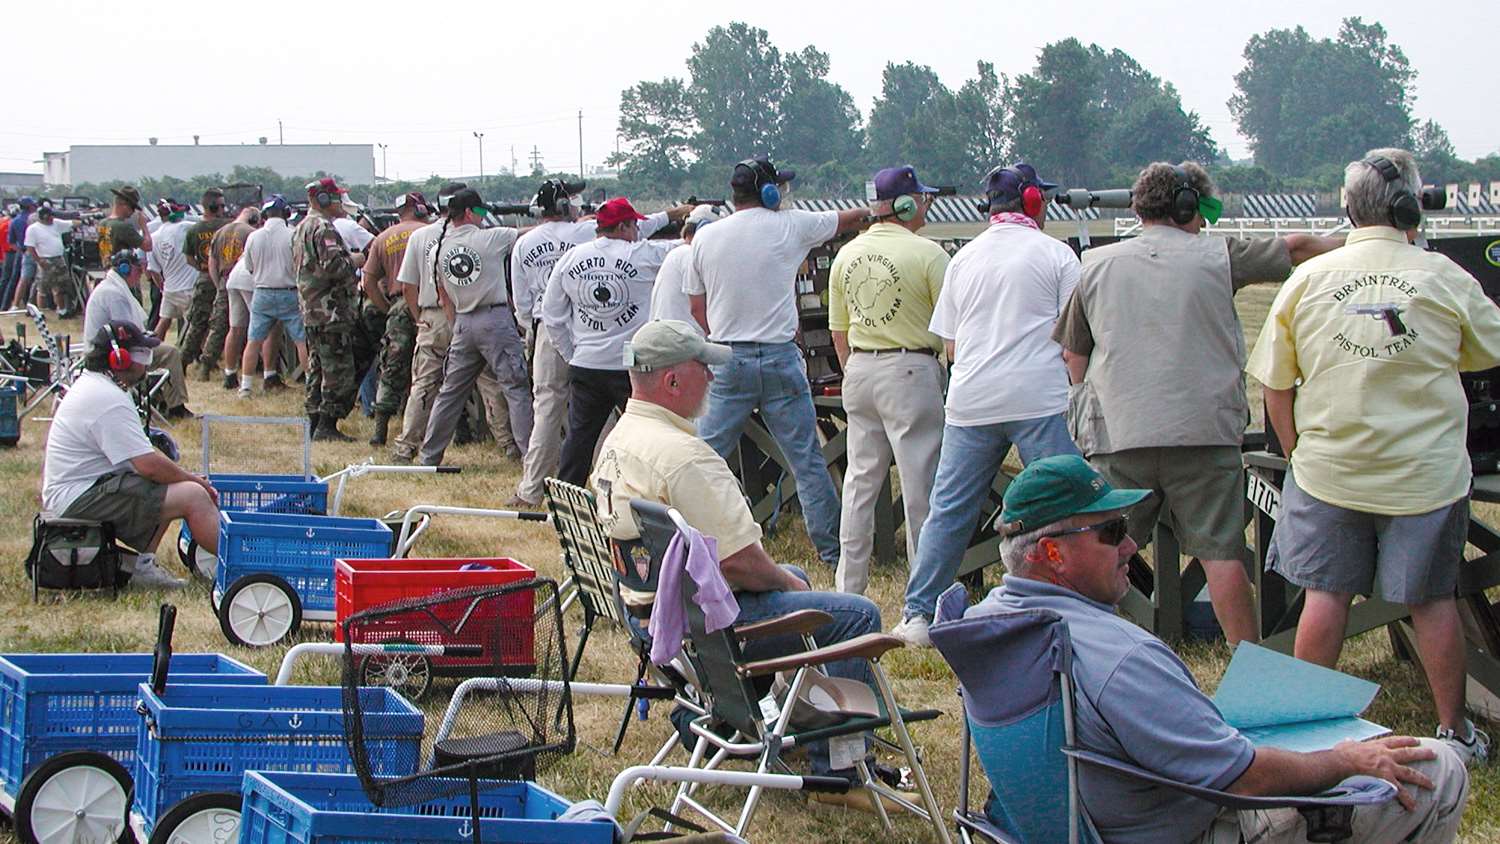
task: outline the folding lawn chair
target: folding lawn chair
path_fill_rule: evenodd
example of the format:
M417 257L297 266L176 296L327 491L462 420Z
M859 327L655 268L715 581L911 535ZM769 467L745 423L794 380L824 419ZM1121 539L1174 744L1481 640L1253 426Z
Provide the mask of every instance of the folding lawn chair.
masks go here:
M1171 788L1223 807L1243 810L1296 807L1306 817L1310 841L1340 841L1349 837L1353 807L1385 802L1395 796L1395 787L1382 779L1353 776L1321 795L1248 797L1173 781L1126 762L1075 747L1071 647L1066 621L1047 609L964 617L968 593L957 583L941 595L931 633L933 643L960 679L964 707L959 804L953 815L962 841L991 841L1003 844L1045 844L1056 842L1096 844L1101 840L1079 798L1077 766L1080 761L1141 782ZM972 740L992 791L983 811L969 809L970 745Z
M639 540L623 544L610 539L599 522L592 491L553 478L545 479L547 505L563 551L563 559L584 617L576 650L569 671L570 681L575 678L593 624L602 618L625 633L637 658L637 672L632 684L641 691L627 699L612 751L618 753L638 701L671 699L701 715L703 711L691 687L690 669L684 664L665 667L652 666L649 659L651 640L646 628L647 616L627 606L620 592L620 581L638 591L654 591L664 545L654 553ZM675 735L662 745L650 764L661 764L677 740ZM661 685L645 684L649 674Z
M680 782L669 813L676 815L688 807L725 831L745 836L764 788L843 792L852 785L842 778L792 775L780 757L784 752L815 741L844 739L862 742L854 764L863 786L932 823L939 841L951 840L906 724L934 719L942 713L937 710L908 711L900 708L880 661L885 653L904 646L899 638L877 632L818 648L810 633L832 621L824 612L806 610L749 625L708 633L692 579L683 575L681 596L657 595L658 600L681 600L688 621L689 637L685 650L698 678L697 690L707 711L692 720L690 730L698 737L687 768L634 768L622 773L613 784L607 809L616 811L625 786L640 778ZM759 687L780 671L791 677L784 701L799 701L812 673L822 673L826 663L850 659L867 660L877 690L878 715L849 716L829 727L796 729L791 720L800 707L794 703L779 707L765 700L765 689ZM903 755L919 790L923 806L916 806L874 776L863 755L862 735L869 733L879 746ZM676 510L638 499L630 502L645 546L663 550L675 534L692 531ZM736 822L725 821L694 796L698 786L705 783L750 786ZM753 662L742 657L741 645L754 640L786 635L802 635L807 651ZM755 758L754 774L718 770L730 756ZM887 831L893 831L880 797L873 801ZM889 727L896 736L895 744L873 734L875 730Z

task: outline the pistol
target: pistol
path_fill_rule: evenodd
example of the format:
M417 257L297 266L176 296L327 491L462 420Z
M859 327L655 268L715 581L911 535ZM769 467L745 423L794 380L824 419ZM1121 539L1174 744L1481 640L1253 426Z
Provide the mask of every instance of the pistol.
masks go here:
M1409 334L1408 328L1400 318L1401 308L1393 304L1387 303L1367 305L1352 304L1346 307L1345 314L1369 315L1373 318L1384 322L1393 337Z

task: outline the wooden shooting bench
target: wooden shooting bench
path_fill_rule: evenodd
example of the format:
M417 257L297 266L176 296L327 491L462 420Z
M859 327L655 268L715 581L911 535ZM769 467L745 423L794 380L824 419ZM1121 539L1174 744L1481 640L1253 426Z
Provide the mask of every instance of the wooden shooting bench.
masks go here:
M1467 542L1483 554L1460 564L1458 583L1458 602L1466 638L1467 704L1489 718L1500 717L1500 625L1500 614L1484 592L1500 585L1500 532L1479 518L1471 506ZM1255 570L1251 576L1256 588L1262 645L1291 654L1302 605L1302 590L1273 572L1265 571L1264 565L1280 502L1280 492L1287 468L1286 458L1264 451L1247 453L1248 498L1255 508ZM1386 626L1398 658L1417 660L1415 636L1406 607L1373 597L1353 603L1345 632L1345 639ZM1475 476L1470 502L1500 504L1500 475Z

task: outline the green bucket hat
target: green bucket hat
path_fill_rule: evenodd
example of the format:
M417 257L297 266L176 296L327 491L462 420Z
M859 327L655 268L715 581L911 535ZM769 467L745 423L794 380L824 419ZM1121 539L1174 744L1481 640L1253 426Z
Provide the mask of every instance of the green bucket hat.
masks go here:
M1011 482L1004 495L999 528L1003 535L1010 536L1038 529L1075 515L1119 510L1135 505L1149 496L1152 492L1142 489L1115 489L1082 457L1075 455L1060 455L1033 461Z

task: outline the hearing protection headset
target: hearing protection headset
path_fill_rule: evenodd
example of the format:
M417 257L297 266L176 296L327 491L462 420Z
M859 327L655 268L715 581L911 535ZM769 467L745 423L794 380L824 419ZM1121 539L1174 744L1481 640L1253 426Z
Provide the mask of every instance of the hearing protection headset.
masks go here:
M117 274L123 278L128 277L131 268L138 265L139 260L133 251L122 251L114 256L112 268Z
M119 341L124 339L125 329L112 324L107 327L110 349L107 359L108 367L115 372L129 370L133 363L133 359L128 349L121 346Z
M747 159L740 162L735 166L748 168L754 177L757 191L762 206L769 210L777 210L781 202L781 193L776 182L776 173L769 163L762 160L752 159Z
M532 216L570 216L571 198L569 188L562 180L548 179L543 184L537 194L536 200L531 210Z
M322 186L322 180L318 180L308 184L306 188L310 193L310 197L320 210L327 210L334 202L337 194L331 193Z
M902 222L909 222L915 218L919 207L916 199L912 195L904 194L895 198L892 203L892 215Z
M1018 169L1007 167L998 167L989 172L985 180L987 184L996 171L1011 172L1020 183L1019 192L1022 203L1022 212L1029 217L1036 217L1041 214L1045 203L1045 196L1039 185ZM992 202L997 194L990 193L986 197Z
M1184 168L1179 165L1172 165L1172 170L1176 180L1176 185L1173 193L1170 214L1172 221L1180 225L1186 225L1192 222L1199 211L1200 195L1198 191L1192 187L1190 179Z
M1387 210L1387 220L1394 227L1400 230L1413 230L1421 224L1422 210L1420 201L1407 184L1395 164L1384 156L1373 156L1361 162L1376 170L1388 185L1395 188L1388 199Z

